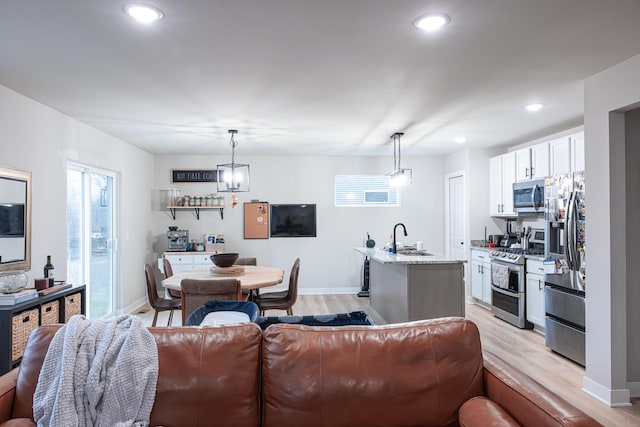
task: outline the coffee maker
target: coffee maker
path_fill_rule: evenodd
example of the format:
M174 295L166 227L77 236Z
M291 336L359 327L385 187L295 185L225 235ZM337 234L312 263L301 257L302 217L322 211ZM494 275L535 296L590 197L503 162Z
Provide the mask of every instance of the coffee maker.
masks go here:
M512 221L507 219L506 224L506 231L501 240L499 246L502 247L508 248L509 247L513 244L517 243L517 237L515 233L513 233L511 226Z
M167 233L167 237L168 243L167 251L187 251L187 249L189 238L189 234L188 230L178 230L177 227L170 227L170 229Z

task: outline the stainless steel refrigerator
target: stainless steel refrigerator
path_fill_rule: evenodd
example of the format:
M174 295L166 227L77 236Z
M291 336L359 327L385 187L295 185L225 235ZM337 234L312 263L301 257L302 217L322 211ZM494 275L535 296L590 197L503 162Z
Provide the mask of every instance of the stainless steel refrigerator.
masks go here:
M545 258L555 261L554 272L545 274L545 339L547 347L585 366L584 346L585 328L585 295L586 259L585 255L586 196L584 178L582 171L566 175L560 175L547 178L545 184Z

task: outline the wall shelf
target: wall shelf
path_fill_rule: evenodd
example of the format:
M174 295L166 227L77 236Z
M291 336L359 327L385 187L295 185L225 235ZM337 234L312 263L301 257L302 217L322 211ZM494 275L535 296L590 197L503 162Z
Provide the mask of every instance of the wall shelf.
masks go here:
M167 206L174 220L176 219L176 210L193 210L197 219L200 220L200 210L218 210L222 220L223 218L223 214L224 206Z

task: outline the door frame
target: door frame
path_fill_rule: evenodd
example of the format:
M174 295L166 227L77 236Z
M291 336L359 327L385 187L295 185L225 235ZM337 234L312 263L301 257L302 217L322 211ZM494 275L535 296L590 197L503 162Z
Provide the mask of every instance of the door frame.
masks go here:
M112 196L111 200L112 206L112 237L110 247L112 252L111 273L112 280L110 316L119 314L117 308L121 297L121 288L119 285L118 274L120 262L119 255L118 241L119 207L118 203L119 193L119 173L115 171L71 160L67 160L66 165L66 172L70 169L81 171L84 175L84 180L83 187L88 185L89 175L85 174L96 174L108 176L112 178ZM90 198L85 198L83 193L83 239L89 239L89 241L83 241L83 259L90 263L91 255L91 244L90 240L91 230L90 220L86 221L86 212L90 210L91 204ZM86 306L87 316L91 316L89 300L90 302L91 283L86 283L87 302ZM83 265L83 277L85 282L89 280L90 274L90 269L88 265Z
M451 256L450 235L451 235L450 230L450 193L449 188L451 179L461 177L463 178L463 205L462 209L463 213L462 217L464 234L464 238L463 242L466 260L470 255L469 248L468 223L467 205L466 176L464 169L463 170L445 174L444 184L445 208L444 214L445 224L445 256Z

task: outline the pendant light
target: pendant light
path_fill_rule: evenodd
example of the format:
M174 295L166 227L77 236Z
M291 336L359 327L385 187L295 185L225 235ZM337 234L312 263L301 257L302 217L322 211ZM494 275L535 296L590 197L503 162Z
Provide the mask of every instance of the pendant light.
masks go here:
M405 134L401 132L396 132L389 138L393 139L394 149L394 167L393 171L386 174L390 179L389 184L393 187L397 187L412 183L412 169L405 169L401 168L401 161L400 138Z
M248 192L250 183L249 166L248 164L243 164L235 163L235 148L238 143L235 139L235 135L239 132L237 130L231 129L227 133L231 134L230 143L232 150L231 164L217 164L217 192Z

